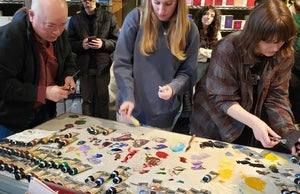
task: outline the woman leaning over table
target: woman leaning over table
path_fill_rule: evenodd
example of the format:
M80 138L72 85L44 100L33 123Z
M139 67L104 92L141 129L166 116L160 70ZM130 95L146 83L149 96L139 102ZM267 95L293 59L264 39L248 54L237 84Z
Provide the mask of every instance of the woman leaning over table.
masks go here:
M286 5L279 0L271 0L263 2L254 8L246 22L244 29L240 32L230 34L221 40L215 48L212 54L211 60L206 73L197 85L191 119L191 131L199 136L229 142L259 147L271 148L278 144L278 141L273 141L271 137L278 138L283 138L287 139L287 146L294 154L299 153L300 132L295 130L293 114L290 107L290 103L288 97L288 91L291 69L294 63L293 54L293 44L296 32L296 28L291 15Z
M118 90L117 105L119 112L126 120L130 120L131 115L137 118L141 124L171 130L174 121L180 110L182 94L193 86L196 81L197 52L199 43L199 34L196 26L187 16L188 11L185 0L145 0L143 6L131 11L125 19L117 44L115 54L114 72Z

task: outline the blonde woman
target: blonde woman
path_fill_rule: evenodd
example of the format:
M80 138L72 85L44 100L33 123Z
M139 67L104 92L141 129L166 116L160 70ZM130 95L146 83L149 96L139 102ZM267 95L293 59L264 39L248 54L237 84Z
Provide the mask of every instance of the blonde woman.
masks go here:
M138 119L141 124L171 130L173 124L176 116L180 112L182 94L191 88L196 83L196 74L197 58L199 43L199 34L196 26L187 16L188 12L185 0L145 0L143 6L131 11L125 19L122 30L117 43L115 54L114 72L118 90L117 105L120 115L128 121L132 115Z

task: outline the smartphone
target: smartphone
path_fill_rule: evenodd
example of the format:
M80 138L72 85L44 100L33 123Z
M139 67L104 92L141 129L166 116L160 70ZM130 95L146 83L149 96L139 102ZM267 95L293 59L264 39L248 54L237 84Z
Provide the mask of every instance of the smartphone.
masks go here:
M88 42L92 42L91 41L96 39L96 36L91 36L89 37L88 38Z

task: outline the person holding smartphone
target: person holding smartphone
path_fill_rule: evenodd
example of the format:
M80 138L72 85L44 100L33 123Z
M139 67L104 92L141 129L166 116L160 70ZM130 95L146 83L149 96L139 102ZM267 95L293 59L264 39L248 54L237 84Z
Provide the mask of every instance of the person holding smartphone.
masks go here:
M68 28L69 35L69 39L73 52L76 53L77 59L77 64L80 69L80 77L81 93L83 98L82 109L83 114L85 115L109 119L109 96L108 87L110 80L110 68L112 63L112 59L111 55L113 54L119 34L119 28L115 16L111 13L107 11L98 4L97 5L96 0L81 0L82 4L81 12L71 17Z

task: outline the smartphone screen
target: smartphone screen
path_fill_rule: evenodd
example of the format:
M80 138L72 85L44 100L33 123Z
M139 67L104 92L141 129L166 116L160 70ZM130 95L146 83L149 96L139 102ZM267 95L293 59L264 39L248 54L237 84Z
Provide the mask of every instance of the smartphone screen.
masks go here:
M96 36L91 36L89 37L88 38L88 42L92 42L91 41L96 39Z

